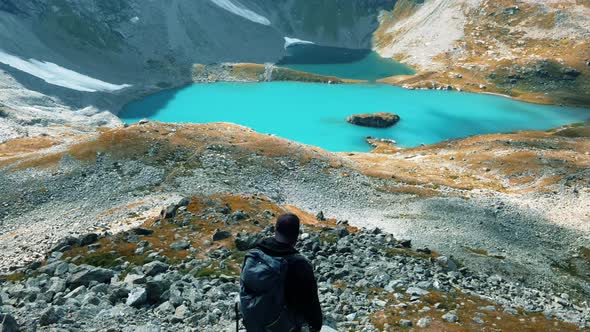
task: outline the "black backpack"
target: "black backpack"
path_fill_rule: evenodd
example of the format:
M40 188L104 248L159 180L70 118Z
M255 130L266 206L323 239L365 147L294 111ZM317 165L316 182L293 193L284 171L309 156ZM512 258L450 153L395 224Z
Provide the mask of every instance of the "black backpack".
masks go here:
M288 264L286 257L275 257L265 254L262 250L254 249L247 253L245 259L240 278L240 309L247 332L283 332L296 331L296 326L294 318L287 309L285 298L285 282Z

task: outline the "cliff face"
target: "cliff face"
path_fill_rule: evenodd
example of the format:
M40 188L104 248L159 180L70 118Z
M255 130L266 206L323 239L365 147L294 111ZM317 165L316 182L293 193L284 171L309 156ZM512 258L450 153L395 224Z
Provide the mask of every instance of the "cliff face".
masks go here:
M563 103L590 106L590 2L578 0L534 1L505 0L501 1L467 0L456 1L442 0L405 0L398 2L394 10L381 16L381 26L375 34L375 47L382 56L397 58L419 68L423 72L418 77L397 79L394 83L416 87L451 87L459 89L480 92L486 91L506 94L528 101L547 103Z

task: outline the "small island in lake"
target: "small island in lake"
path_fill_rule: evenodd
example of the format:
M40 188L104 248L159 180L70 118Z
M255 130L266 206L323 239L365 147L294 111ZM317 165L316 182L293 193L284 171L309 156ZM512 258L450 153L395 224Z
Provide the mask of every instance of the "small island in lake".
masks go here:
M385 128L390 127L396 124L401 118L396 114L385 112L377 112L379 113L365 114L358 114L349 116L346 121L352 124L366 127Z

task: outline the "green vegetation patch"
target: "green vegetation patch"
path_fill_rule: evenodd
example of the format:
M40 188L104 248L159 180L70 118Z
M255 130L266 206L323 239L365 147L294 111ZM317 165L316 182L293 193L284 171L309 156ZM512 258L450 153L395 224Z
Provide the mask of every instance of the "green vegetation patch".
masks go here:
M25 273L21 272L18 272L14 273L7 275L0 276L0 280L7 282L16 282L25 280L27 276L26 275Z

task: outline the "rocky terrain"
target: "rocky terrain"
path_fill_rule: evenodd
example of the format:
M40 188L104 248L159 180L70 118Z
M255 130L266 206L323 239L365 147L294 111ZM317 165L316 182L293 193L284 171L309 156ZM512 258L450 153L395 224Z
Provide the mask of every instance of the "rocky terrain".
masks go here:
M397 2L393 11L381 15L381 26L375 33L375 48L382 56L393 57L416 67L420 72L414 77L393 77L384 81L411 88L449 89L466 91L503 94L522 100L540 103L566 104L588 106L590 102L590 5L587 1L575 0L551 1L517 0L490 1L486 0L463 0L459 1L443 0L405 0Z
M193 82L292 80L332 84L359 82L295 71L272 65L284 56L289 43L356 49L373 48L386 57L393 57L418 69L417 75L391 77L381 81L414 89L442 89L501 94L532 102L589 106L590 102L590 6L586 0L462 0L280 1L245 0L161 1L119 0L0 0L0 331L138 331L233 331L237 275L244 253L257 239L272 234L272 222L278 214L289 211L299 214L305 225L298 248L314 263L327 327L345 331L435 330L440 331L569 331L588 330L590 322L590 124L582 123L549 130L478 136L402 150L389 140L366 138L376 148L368 153L332 153L232 124L164 124L146 121L124 126L116 115L123 104L147 94Z
M224 245L231 251L238 233L256 234L273 220L264 213L275 203L308 216L307 211L362 227L377 227L399 240L391 242L393 248L409 238L425 258L380 258L387 252L379 249L374 260L352 251L367 277L355 274L321 279L338 290L338 279L356 289L359 280L372 281L380 271L363 268L373 264L386 264L392 276L400 274L400 290L360 294L358 306L370 308L364 313L352 307L336 309L338 291L321 290L338 327L343 328L349 320L352 331L370 325L380 330L395 329L401 324L420 324L446 324L442 316L454 309L462 328L477 329L479 322L501 325L496 315L508 324L543 323L544 319L533 311L580 325L586 324L590 275L589 198L590 133L587 125L568 126L551 131L482 136L400 151L390 146L380 146L373 153L335 154L230 124L180 125L148 123L84 133L12 140L0 146L0 178L2 206L0 220L0 268L23 287L39 276L39 284L31 285L35 294L46 288L54 273L36 272L42 266L66 260L72 275L89 273L90 265L110 269L113 277L128 266L117 258L123 256L137 267L132 274L145 274L145 261L133 258L150 256L149 249L168 257L169 245L186 240L197 250L185 252L180 260L160 258L176 272L175 264L187 264L192 271L210 245L215 229L226 230L232 235ZM244 205L227 201L230 213L214 213L205 219L210 226L170 223L166 237L148 238L120 242L139 226L157 231L161 208L173 204L172 210L188 210L190 221L211 203L173 207L184 197L200 197L205 203L229 193L236 195L258 195L259 209L248 213L248 222L233 222L234 214ZM137 309L126 304L130 294L121 292L118 299L106 303L103 294L112 294L114 288L92 291L93 283L64 299L54 300L59 316L66 311L77 317L57 323L85 330L78 315L96 316L97 330L105 322L99 312L123 316L123 322L137 316L136 325L148 324L158 303ZM446 301L435 292L426 310L402 296L390 305L376 302L367 307L366 301L393 301L413 285L434 293L435 280L444 278L430 260L432 253L450 258L457 265L479 273L458 276L460 294L448 293L452 288L442 288ZM41 310L28 310L25 292L12 292L10 283L2 286L6 308L21 324L38 324ZM234 281L204 280L177 276L203 293L228 283L226 295L235 290ZM101 245L77 247L79 240L64 244L68 236L83 238L89 233L111 234L97 242ZM204 326L204 312L185 303L178 314L186 318L198 315L192 322ZM215 318L211 324L229 324L228 299L223 299ZM455 305L445 311L433 305L447 301L455 304L476 302L464 315ZM529 319L502 313L512 297L520 315L525 313ZM310 254L321 275L342 268L322 267L322 257ZM369 238L350 245L355 248L381 243ZM47 252L63 249L65 255L44 260ZM77 288L67 282L70 273L63 272L69 292L62 290L64 297ZM127 286L114 279L111 285L131 291L137 287ZM83 301L89 293L93 303L87 313ZM461 296L483 295L487 302L480 305L477 298ZM142 250L137 245L142 239L152 244ZM36 295L32 307L55 299L36 300ZM328 255L337 265L342 255ZM497 306L493 315L482 307ZM167 316L170 324L186 324ZM501 275L501 286L490 286ZM326 251L334 240L325 240Z
M235 322L234 303L239 290L237 280L244 253L260 239L272 235L272 223L278 214L290 211L300 213L304 226L298 246L299 250L311 260L315 267L326 326L343 331L390 331L408 328L454 330L510 330L516 327L527 330L560 331L576 331L588 323L589 308L571 300L568 294L556 294L546 290L532 289L506 280L500 276L474 272L427 248L411 250L411 241L398 239L377 229L361 230L333 220L326 220L322 213L315 217L288 206L279 206L263 196L214 195L185 198L163 210L159 217L149 219L141 226L116 235L87 234L76 238L67 238L55 245L43 264L35 264L22 273L10 276L0 283L0 304L4 312L3 331L16 331L15 326L28 330L98 331L102 330L141 331L233 331ZM576 324L563 323L562 319Z

